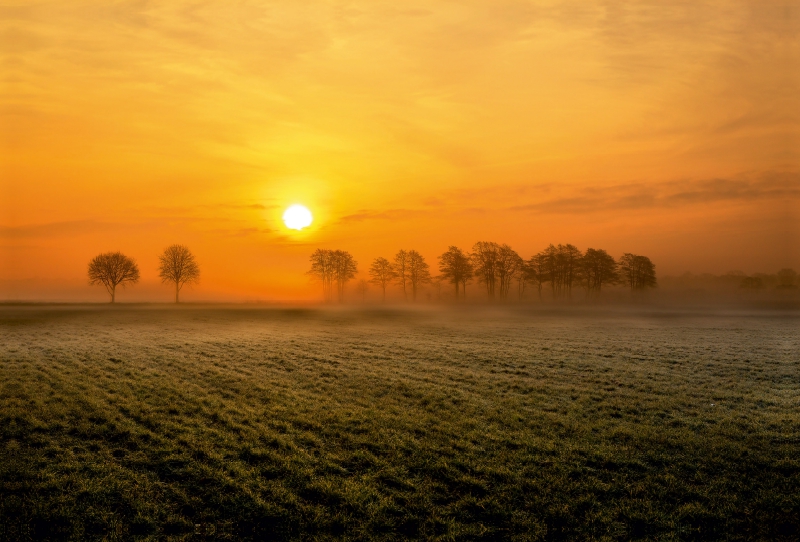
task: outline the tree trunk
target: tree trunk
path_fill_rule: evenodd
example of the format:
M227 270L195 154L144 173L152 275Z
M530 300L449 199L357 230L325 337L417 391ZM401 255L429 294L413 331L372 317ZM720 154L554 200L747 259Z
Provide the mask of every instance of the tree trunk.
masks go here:
M116 285L112 287L111 292L111 303L114 304L115 302L115 289Z
M176 283L175 298L175 302L176 304L179 303L179 287L177 281Z

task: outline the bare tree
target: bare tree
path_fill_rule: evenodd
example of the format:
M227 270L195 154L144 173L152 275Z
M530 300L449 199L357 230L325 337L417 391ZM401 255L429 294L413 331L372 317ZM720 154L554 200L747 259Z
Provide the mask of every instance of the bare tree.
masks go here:
M380 286L382 290L382 299L385 303L386 295L386 287L396 276L393 265L386 258L380 257L374 260L369 271L370 277L370 282Z
M159 258L160 263L159 270L159 275L163 283L175 283L175 302L179 303L179 292L185 284L193 284L199 282L200 270L194 256L186 246L175 244L166 248Z
M548 281L546 272L547 264L547 255L543 252L531 257L525 264L523 272L524 276L526 282L536 285L539 299L541 302L542 298L542 289L544 282Z
M580 263L582 255L579 249L573 245L569 244L561 246L559 243L558 248L560 259L562 275L562 286L564 294L571 300L572 288L573 284L579 283L580 277Z
M431 281L429 266L422 255L414 249L407 252L408 262L407 268L408 272L408 279L412 288L412 300L416 301L418 287Z
M459 285L462 285L462 291L465 298L465 286L473 276L473 266L469 256L456 246L450 246L446 252L439 256L439 268L442 278L455 286L456 301L459 299Z
M325 302L331 302L333 295L333 283L335 275L333 251L325 249L317 249L312 254L310 258L311 264L311 269L306 273L321 282L323 290L323 297Z
M551 244L542 252L534 257L539 268L541 281L550 282L553 299L558 299L566 297L570 298L573 284L579 282L581 270L579 264L581 257L580 251L571 244L555 246Z
M509 245L503 244L498 247L495 268L498 281L500 299L507 300L510 287L514 278L521 273L524 262L517 252L512 249Z
M114 252L102 253L91 260L88 267L89 284L93 285L98 284L103 284L106 288L111 298L111 303L115 303L115 291L117 286L120 285L124 288L127 283L134 284L139 281L140 276L138 267L134 260L124 255L120 251Z
M556 247L550 244L547 248L535 256L539 269L539 275L541 283L549 282L553 299L557 298L558 270L558 256Z
M602 284L616 284L619 280L619 275L617 262L605 250L588 248L581 260L580 264L582 271L582 279L587 290L588 296L598 296L601 292Z
M628 253L624 253L618 263L620 274L624 283L628 284L632 291L640 291L650 287L656 287L657 285L655 270L655 266L648 257Z
M402 288L404 298L407 302L407 291L406 287L409 279L409 256L407 251L401 249L395 256L393 267L394 267L395 279Z
M475 244L471 256L475 274L480 282L486 286L488 299L492 301L495 297L498 252L500 247L497 243L480 241Z
M523 300L526 288L529 281L529 276L528 265L526 261L522 260L519 270L516 274L515 277L517 281L517 288L518 300L522 301Z
M318 249L310 256L311 268L307 273L321 282L323 287L323 295L326 302L332 301L335 285L338 301L343 303L345 285L350 279L354 278L357 272L357 263L349 252L340 250Z
M340 250L333 251L334 261L335 277L337 285L338 299L339 303L344 302L344 292L345 286L348 281L356 276L357 272L357 263L349 252Z

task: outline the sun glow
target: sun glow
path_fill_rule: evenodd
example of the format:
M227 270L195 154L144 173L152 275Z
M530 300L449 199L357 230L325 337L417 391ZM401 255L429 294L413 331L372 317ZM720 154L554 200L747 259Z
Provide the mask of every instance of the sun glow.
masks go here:
M301 205L293 205L286 209L283 215L283 220L286 226L291 229L300 230L308 226L312 223L313 219L312 215L309 209Z

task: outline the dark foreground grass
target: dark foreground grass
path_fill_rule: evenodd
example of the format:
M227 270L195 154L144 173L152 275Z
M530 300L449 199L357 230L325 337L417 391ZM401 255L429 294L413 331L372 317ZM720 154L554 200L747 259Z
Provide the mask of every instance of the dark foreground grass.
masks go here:
M1 539L183 539L332 539L660 539L794 539L800 535L800 383L797 314L710 314L526 311L337 311L201 308L0 307L0 531Z

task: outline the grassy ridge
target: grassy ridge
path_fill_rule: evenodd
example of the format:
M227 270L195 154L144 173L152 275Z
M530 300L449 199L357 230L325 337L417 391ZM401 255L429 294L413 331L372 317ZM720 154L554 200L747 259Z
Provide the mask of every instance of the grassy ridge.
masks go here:
M356 540L408 537L450 539L773 539L800 534L797 319L793 317L549 312L322 311L191 308L181 310L86 308L8 307L0 309L0 526L3 539L151 539L344 538Z

